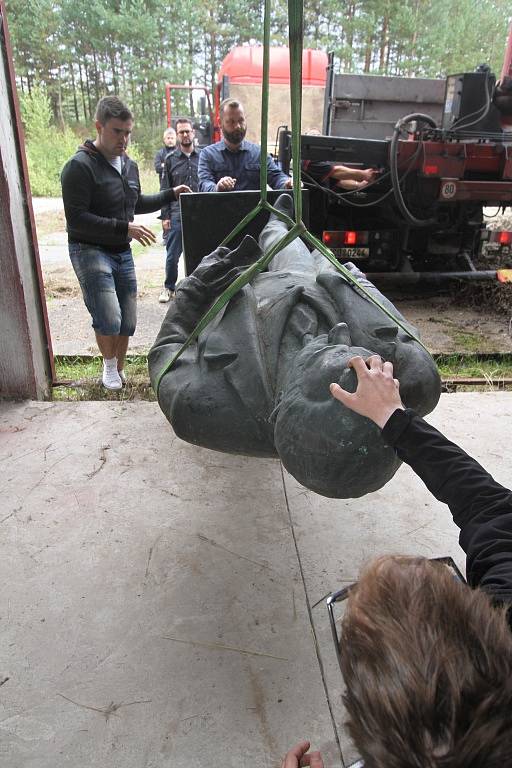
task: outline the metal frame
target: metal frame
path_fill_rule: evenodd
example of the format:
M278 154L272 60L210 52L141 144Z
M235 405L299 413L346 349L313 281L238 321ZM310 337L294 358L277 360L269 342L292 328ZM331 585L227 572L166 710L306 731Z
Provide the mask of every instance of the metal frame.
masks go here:
M44 334L46 345L45 355L48 368L50 385L54 385L56 381L56 375L44 286L36 230L28 168L25 149L25 139L20 110L14 68L14 57L10 39L6 14L5 0L0 0L0 53L3 57L7 75L9 91L8 95L18 158L19 170L25 199L26 215L28 219L28 232L33 250L33 264L35 269L37 282L37 295L40 303L39 310L44 328Z

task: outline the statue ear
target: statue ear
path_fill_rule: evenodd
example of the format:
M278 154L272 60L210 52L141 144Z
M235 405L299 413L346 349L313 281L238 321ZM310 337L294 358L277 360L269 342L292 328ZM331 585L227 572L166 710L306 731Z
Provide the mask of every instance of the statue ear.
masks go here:
M379 339L383 341L395 341L398 334L398 326L394 325L387 325L385 326L378 327L373 330L373 334Z

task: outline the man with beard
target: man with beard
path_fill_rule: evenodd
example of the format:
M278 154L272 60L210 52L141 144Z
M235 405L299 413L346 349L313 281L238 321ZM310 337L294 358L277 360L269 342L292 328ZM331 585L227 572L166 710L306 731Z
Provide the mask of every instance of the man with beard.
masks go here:
M220 106L220 118L223 137L220 141L205 148L201 153L199 164L199 192L216 192L250 190L260 190L260 146L245 139L247 127L244 109L241 103L232 99L225 99ZM292 180L278 168L270 156L267 156L267 183L274 189L292 188Z
M187 118L179 118L176 122L176 130L178 142L177 148L166 157L162 189L169 189L183 184L187 185L193 192L198 192L198 172L199 154L194 147L194 131L191 121ZM166 255L166 270L164 287L159 297L159 302L165 303L174 297L178 272L178 264L182 249L182 237L181 214L178 200L170 202L162 211L162 225L165 233Z

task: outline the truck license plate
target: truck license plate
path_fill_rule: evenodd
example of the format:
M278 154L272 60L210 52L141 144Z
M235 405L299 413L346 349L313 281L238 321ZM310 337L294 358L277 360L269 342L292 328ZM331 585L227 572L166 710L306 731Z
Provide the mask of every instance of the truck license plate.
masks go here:
M336 257L343 260L352 259L365 259L369 258L370 253L370 249L367 247L344 247L342 248L336 248L335 253Z

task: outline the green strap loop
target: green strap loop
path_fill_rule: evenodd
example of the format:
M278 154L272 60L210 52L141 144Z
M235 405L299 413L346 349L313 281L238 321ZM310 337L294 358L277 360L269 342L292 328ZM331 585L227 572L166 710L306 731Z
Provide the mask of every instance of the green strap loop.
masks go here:
M261 112L260 141L260 202L267 202L267 179L268 175L267 162L268 122L269 90L270 24L270 10L271 12L270 0L265 0L264 13L263 52L262 89Z
M290 69L290 90L291 112L292 144L292 162L293 184L296 223L302 222L301 168L301 149L300 145L301 133L302 87L302 56L303 34L303 0L288 0Z

